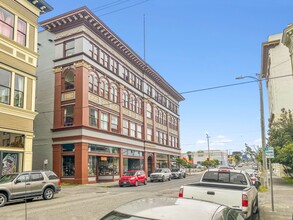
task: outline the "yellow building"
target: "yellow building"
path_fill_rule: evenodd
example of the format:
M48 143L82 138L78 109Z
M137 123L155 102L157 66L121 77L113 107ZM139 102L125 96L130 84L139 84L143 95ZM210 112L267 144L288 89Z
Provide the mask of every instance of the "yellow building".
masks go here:
M38 17L43 13L50 12L53 8L43 0L33 1L35 0L0 0L0 162L0 175L2 174L32 169L32 142L34 134L33 131L33 121L37 113L35 111L36 79L36 70L38 55L37 50L38 28Z

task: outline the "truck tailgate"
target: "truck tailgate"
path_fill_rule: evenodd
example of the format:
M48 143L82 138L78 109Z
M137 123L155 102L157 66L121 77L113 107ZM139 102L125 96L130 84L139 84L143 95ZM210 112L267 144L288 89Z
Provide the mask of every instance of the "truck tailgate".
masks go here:
M205 186L195 185L188 185L183 187L183 198L189 198L203 200L210 201L228 206L235 209L242 209L242 193L244 188L239 187L234 189L234 190L222 188L222 187Z

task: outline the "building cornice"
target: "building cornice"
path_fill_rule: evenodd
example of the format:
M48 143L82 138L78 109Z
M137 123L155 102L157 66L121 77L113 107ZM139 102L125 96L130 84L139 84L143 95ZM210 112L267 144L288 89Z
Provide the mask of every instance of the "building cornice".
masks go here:
M118 51L128 60L134 65L141 70L142 73L146 75L153 80L160 86L164 89L174 98L178 101L183 101L184 97L175 90L169 83L165 81L163 77L158 73L149 65L138 55L122 40L94 14L85 6L78 9L69 12L44 21L39 24L48 31L55 33L59 33L74 26L85 25L109 44Z
M293 50L293 24L290 24L286 27L288 28L285 28L283 32L282 43L289 48L290 54L292 54Z
M46 1L42 0L26 0L29 2L33 5L40 10L41 13L45 13L49 12L53 10L53 7L49 5Z
M262 49L261 66L261 74L262 78L269 78L267 69L268 71L269 62L268 64L269 58L269 50L280 44L280 40L275 40L273 41L263 42L262 45Z

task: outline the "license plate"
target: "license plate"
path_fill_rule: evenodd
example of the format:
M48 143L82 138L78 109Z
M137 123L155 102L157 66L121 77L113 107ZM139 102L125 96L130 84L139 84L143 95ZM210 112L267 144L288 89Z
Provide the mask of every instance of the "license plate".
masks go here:
M123 184L126 184L126 182L123 182Z

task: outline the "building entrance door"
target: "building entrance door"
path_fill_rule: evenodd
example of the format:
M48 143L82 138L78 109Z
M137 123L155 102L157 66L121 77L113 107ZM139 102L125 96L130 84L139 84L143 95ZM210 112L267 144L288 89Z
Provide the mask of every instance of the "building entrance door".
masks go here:
M151 156L149 156L148 159L148 175L149 177L152 172L153 172L152 167L152 161L153 161Z

